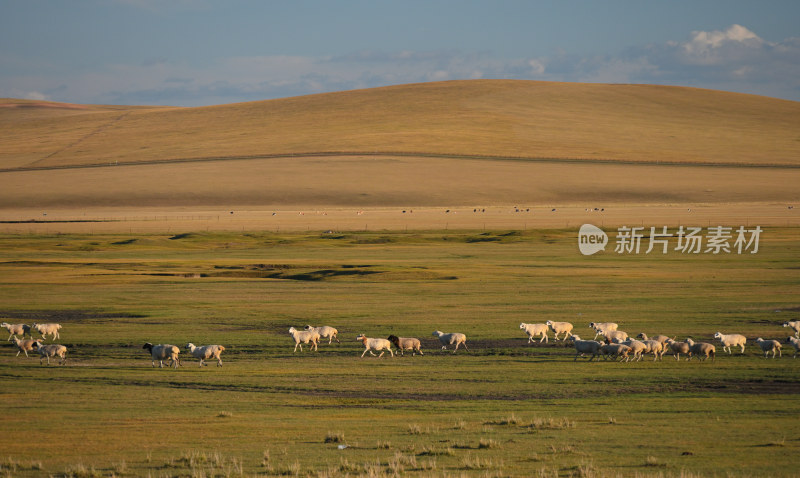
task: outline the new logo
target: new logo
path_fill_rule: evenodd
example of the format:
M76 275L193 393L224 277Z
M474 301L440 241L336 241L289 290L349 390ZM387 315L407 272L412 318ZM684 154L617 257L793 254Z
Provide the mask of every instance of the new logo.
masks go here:
M604 231L593 225L589 224L585 224L580 227L578 238L579 238L579 246L580 252L584 255L592 255L602 250L604 250L608 242L608 237Z

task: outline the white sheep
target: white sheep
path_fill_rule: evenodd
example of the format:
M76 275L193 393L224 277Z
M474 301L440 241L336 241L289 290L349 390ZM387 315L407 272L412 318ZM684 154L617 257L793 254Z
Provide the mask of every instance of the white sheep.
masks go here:
M369 338L362 334L359 334L355 340L360 341L365 345L365 349L361 356L362 359L368 351L371 355L375 356L374 351L380 351L379 359L384 355L385 351L389 351L391 356L394 357L391 347L391 343L389 340L380 338Z
M631 349L629 346L622 344L606 344L601 346L600 351L606 360L608 355L613 356L615 360L618 358L624 358L626 362L629 360L629 356Z
M572 335L572 339L576 350L576 354L574 360L575 362L579 356L583 357L585 353L586 354L591 354L592 355L589 361L592 361L596 356L600 354L600 350L602 346L602 343L592 340L583 340L577 335Z
M746 337L740 334L723 334L719 332L714 333L714 338L718 339L723 345L723 351L726 351L730 354L732 354L731 350L731 346L741 346L741 353L744 353L746 340Z
M40 365L42 365L42 360L47 359L47 364L50 365L50 357L60 357L60 365L64 365L66 362L66 357L67 349L65 346L58 344L53 344L43 345L37 340L35 344L36 349L40 356Z
M387 339L388 340L395 345L400 352L401 356L404 355L404 350L411 350L414 357L417 352L424 355L421 350L421 343L419 339L415 338L398 337L394 335L390 335Z
M299 345L301 353L302 351L302 347L301 343L309 344L310 342L312 350L316 351L318 346L318 342L320 338L320 334L314 330L310 330L298 331L293 327L289 327L289 333L292 337L295 343L294 351L296 351Z
M655 340L659 342L663 345L666 345L666 341L670 338L668 336L662 335L657 335L651 338L649 337L644 333L637 334L637 338L643 340Z
M554 333L556 342L559 340L558 335L565 332L564 339L565 341L571 334L571 330L573 329L573 325L568 322L556 322L549 320L546 323Z
M446 350L447 345L455 344L455 348L452 353L456 352L459 346L463 344L464 348L468 351L468 348L466 344L467 339L465 334L461 333L444 333L437 330L432 333L432 335L437 337L442 345L442 350Z
M168 367L171 366L177 369L180 364L179 356L180 350L178 347L170 344L162 344L154 345L150 343L145 343L142 348L147 350L150 352L152 360L152 366L155 367L155 361L159 360L159 367L163 369L163 361L168 359Z
M654 361L661 360L663 355L666 350L664 344L656 340L650 340L648 339L641 342L645 345L646 349L645 353L652 353L654 356Z
M524 330L528 337L528 343L532 343L534 336L541 335L539 342L549 342L547 331L549 330L549 326L546 324L536 324L520 323L520 329Z
M644 355L649 349L647 345L641 341L634 339L629 338L629 339L621 343L624 345L626 345L631 348L631 353L634 361L641 361Z
M711 344L703 342L694 342L692 338L687 338L686 342L689 346L689 354L690 352L689 360L696 356L699 361L703 361L710 357L714 362L715 358L715 346Z
M20 336L23 340L26 333L32 338L30 331L31 327L26 324L11 324L4 322L2 322L1 326L5 328L10 333L9 337L6 341L11 341L12 337L16 338L16 334Z
M589 327L593 329L596 333L594 340L596 340L599 335L604 335L605 332L610 331L614 331L618 329L618 324L612 322L600 323L590 322Z
M185 348L196 358L200 359L200 366L207 365L203 360L212 359L216 359L218 368L222 366L221 353L225 350L225 346L217 345L196 346L192 343L188 343Z
M687 356L687 360L689 360L690 353L690 349L689 345L685 342L679 342L672 339L667 339L666 344L669 347L676 359L676 361L680 361L680 354L682 353Z
M607 343L621 343L628 339L629 336L626 332L617 330L608 331L602 334L606 340Z
M795 332L795 337L796 337L800 338L800 320L796 320L794 321L788 321L783 323L783 327L788 327L792 328Z
M18 348L17 357L22 352L24 352L26 357L29 357L27 351L35 351L35 345L38 343L38 339L33 339L21 340L15 337L15 344Z
M795 350L793 357L794 358L796 358L798 354L798 351L800 351L800 338L792 337L787 337L786 343L789 343Z
M303 328L306 330L313 330L317 332L320 336L320 338L329 338L329 344L331 344L333 339L336 339L338 344L340 342L337 336L338 332L336 328L328 326L324 326L314 327L310 325L307 325Z
M773 356L774 359L777 353L779 357L782 356L781 349L781 345L779 341L775 340L765 340L760 337L756 339L756 343L757 343L764 353L764 357L767 358L769 352L772 352Z
M31 327L35 329L41 334L43 339L46 339L46 335L53 335L53 340L60 338L59 331L62 327L60 324L53 323L41 324L34 323Z

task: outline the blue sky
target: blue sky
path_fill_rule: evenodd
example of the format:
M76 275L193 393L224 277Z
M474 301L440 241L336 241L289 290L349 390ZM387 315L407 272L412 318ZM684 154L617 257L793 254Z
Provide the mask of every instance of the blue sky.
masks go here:
M0 0L0 97L42 99L74 103L195 106L249 101L397 84L458 79L495 78L580 82L668 84L750 93L800 101L800 1L677 0L507 1L436 0L374 1L266 0Z

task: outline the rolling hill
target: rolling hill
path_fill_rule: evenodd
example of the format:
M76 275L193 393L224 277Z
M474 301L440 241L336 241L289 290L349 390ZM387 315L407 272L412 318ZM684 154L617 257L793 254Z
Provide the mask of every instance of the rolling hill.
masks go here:
M578 201L586 199L625 202L794 201L800 172L800 103L758 96L668 86L558 83L506 80L474 80L404 85L237 104L193 108L75 105L19 100L0 100L0 171L0 208L35 206L150 206L235 204L422 205Z

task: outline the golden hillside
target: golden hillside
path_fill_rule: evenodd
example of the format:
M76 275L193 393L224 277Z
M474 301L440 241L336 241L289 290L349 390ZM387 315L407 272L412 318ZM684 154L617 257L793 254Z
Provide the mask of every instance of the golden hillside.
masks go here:
M264 207L296 205L373 207L540 204L725 204L734 202L792 204L800 199L800 103L756 96L677 87L480 80L406 85L201 108L95 106L0 99L0 209L132 207Z
M194 108L165 108L65 105L49 103L0 100L0 126L5 134L0 150L0 168L61 166L65 165L198 158L334 152L394 152L546 158L575 158L654 162L748 163L800 164L800 103L756 96L678 87L638 85L586 84L499 80L477 80L405 85L256 102Z

